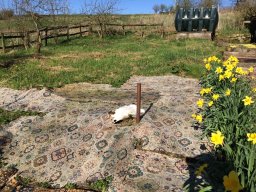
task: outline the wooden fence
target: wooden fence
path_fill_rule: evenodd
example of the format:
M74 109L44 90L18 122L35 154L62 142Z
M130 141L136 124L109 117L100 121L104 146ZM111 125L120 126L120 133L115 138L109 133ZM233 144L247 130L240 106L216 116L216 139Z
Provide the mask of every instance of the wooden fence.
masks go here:
M77 26L67 26L47 27L43 28L38 31L40 32L33 30L34 31L19 32L15 32L1 33L1 40L0 47L3 51L4 52L9 48L23 47L27 49L32 44L38 42L38 40L43 41L46 47L48 43L48 39L55 38L56 38L56 42L58 37L61 37L66 36L68 41L70 38L70 36L78 35L82 36L83 33L89 32L88 29L89 25L79 25ZM19 42L17 43L12 42L11 46L6 44L7 40L11 40L13 39L19 39ZM79 29L79 32L72 33L71 30L74 29ZM86 31L82 29L86 27ZM40 38L35 38L38 37Z
M46 47L48 43L48 39L54 38L56 44L58 41L58 37L66 37L67 40L69 40L71 36L78 35L82 36L83 34L93 32L92 28L95 27L100 27L100 25L77 25L75 26L65 26L47 27L40 29L39 32L34 30L35 31L17 32L2 32L1 35L0 49L5 53L6 49L19 47L27 49L30 45L39 41L42 43L44 42L44 44ZM162 38L164 35L164 30L163 23L159 24L105 24L105 26L120 27L121 27L122 31L122 34L125 35L126 34L126 30L129 26L129 28L134 27L160 27L160 31ZM18 42L18 43L12 41L11 45L6 42L11 40L15 38ZM141 31L141 35L143 38L144 34L144 31Z

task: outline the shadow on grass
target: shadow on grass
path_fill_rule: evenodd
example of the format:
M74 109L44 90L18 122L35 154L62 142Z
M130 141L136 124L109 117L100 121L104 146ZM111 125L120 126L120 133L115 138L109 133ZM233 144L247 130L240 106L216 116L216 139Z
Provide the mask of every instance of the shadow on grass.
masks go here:
M27 50L29 51L23 50L14 50L14 52L12 53L0 54L0 68L9 68L14 65L20 64L21 63L25 60L30 59L40 59L41 56L51 56L52 54L51 52L47 51L41 51L41 53L39 54L34 53L33 50Z

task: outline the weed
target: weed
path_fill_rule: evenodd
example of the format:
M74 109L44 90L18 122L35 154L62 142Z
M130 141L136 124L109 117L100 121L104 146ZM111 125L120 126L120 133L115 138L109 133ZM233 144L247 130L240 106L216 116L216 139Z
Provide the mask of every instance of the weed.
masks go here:
M63 187L66 189L76 189L77 188L77 184L73 183L68 183Z
M99 180L98 180L92 183L90 183L90 187L95 190L101 191L102 192L106 192L110 185L113 179L113 176L109 176L103 179Z
M32 183L32 179L28 177L26 177L16 176L16 181L17 179L18 183L24 187L26 187L30 184Z
M37 186L44 188L51 188L51 183L46 181L47 182L41 182L37 183Z

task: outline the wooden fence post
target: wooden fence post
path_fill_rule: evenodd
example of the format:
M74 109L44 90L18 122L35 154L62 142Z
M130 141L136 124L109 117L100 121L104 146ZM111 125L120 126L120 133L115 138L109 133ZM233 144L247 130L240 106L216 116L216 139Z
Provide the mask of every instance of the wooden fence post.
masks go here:
M91 24L89 27L89 35L91 35L93 31L92 26Z
M42 41L40 30L38 30L37 33L37 41L36 50L36 54L40 54Z
M5 52L5 44L4 33L1 33L1 34L2 48L4 54Z
M47 46L48 42L48 27L46 27L45 30L45 46Z
M82 37L82 28L81 23L79 27L80 37Z
M70 38L70 34L69 31L69 29L70 31L69 26L67 26L67 40L71 39Z
M161 33L161 37L164 38L164 27L162 22Z
M123 35L125 36L126 35L125 31L125 27L126 26L122 25Z
M141 36L143 39L144 35L144 31L141 32Z
M26 33L28 32L24 32L23 35L23 36L22 38L24 47L27 51L28 46L27 48L27 43L26 36L27 38ZM21 34L22 34L22 33L21 32Z

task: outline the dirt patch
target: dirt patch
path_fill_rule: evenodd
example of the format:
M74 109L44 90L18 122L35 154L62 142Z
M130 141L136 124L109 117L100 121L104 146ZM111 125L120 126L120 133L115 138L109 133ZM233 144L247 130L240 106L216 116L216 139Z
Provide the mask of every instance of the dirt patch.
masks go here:
M78 52L70 52L72 53L61 55L59 55L47 57L41 57L39 58L43 60L46 59L51 59L55 60L64 59L71 59L69 60L77 59L92 58L98 60L105 57L105 54L101 52L82 52L84 53Z
M112 87L108 85L95 85L95 83L92 87L91 84L83 83L79 83L81 84L74 84L68 85L64 87L55 89L55 94L66 98L73 101L79 102L98 101L120 105L130 104L136 102L136 93L134 88L134 91L115 88ZM150 105L150 104L155 102L159 99L160 95L158 92L145 91L144 93L142 90L142 103L146 106Z

